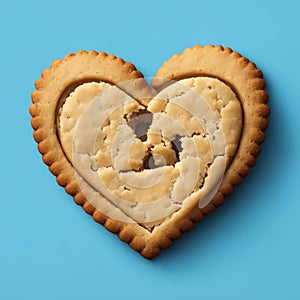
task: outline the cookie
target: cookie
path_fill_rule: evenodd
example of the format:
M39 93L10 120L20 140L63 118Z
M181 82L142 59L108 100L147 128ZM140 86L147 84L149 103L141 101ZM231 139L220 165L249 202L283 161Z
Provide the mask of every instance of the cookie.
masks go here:
M104 225L106 229L118 234L120 238L149 260L159 254L160 250L168 247L184 232L192 228L194 224L224 202L224 198L231 194L235 185L239 184L255 163L255 157L259 154L270 111L266 104L268 99L262 74L253 63L230 49L219 46L196 47L187 49L180 55L175 55L163 64L149 85L133 65L113 56L103 53L79 51L53 63L50 68L43 71L42 78L36 81L36 90L32 95L33 103L30 108L35 139L45 162L60 184L86 212L92 215L95 221Z

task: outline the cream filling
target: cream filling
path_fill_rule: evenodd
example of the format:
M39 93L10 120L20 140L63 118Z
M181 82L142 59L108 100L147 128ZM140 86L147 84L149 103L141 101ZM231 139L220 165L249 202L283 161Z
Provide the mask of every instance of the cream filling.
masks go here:
M76 170L81 189L91 203L102 212L113 218L128 222L148 223L161 220L179 209L193 197L199 197L199 207L205 206L215 193L226 169L238 146L242 125L242 112L240 102L230 88L218 79L205 77L200 77L182 80L171 85L152 98L146 107L142 105L115 86L104 83L86 83L76 88L66 100L60 110L59 123L59 135L64 151ZM136 113L146 110L152 114L152 122L147 130L145 141L139 138L128 122ZM150 154L157 168L145 169L144 162ZM175 139L180 145L177 158L172 143Z

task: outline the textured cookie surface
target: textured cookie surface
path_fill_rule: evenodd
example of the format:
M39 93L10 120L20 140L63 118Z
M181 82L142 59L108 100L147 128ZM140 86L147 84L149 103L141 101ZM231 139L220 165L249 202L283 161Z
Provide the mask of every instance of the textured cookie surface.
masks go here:
M213 138L200 123L194 110L197 97L201 96L214 112L214 116L219 123L224 136L225 142L224 156L229 164L238 146L242 125L242 115L240 102L230 88L217 79L206 77L198 77L179 81L179 86L173 85L159 93L145 106L132 98L123 106L119 107L108 116L101 125L97 134L94 152L85 154L94 159L93 169L103 183L97 192L104 194L104 190L108 190L119 199L137 204L125 212L139 223L147 223L159 220L175 211L195 193L199 192L204 185L208 169L213 163L215 157L211 150L210 143ZM60 109L59 122L59 134L62 146L69 160L73 161L72 155L75 130L79 120L88 105L106 90L110 105L112 100L108 96L108 89L111 85L104 83L91 82L80 85L68 97ZM149 203L160 199L164 201L163 206L158 207L161 213L155 212L148 207L143 214L143 218L139 218L140 203ZM86 128L81 138L85 147L91 131ZM152 161L153 166L145 166L149 156ZM175 100L185 103L186 109L176 103ZM115 141L117 135L120 135L121 145ZM184 190L189 183L190 186L188 195ZM134 113L141 113L142 118L134 117ZM177 137L179 151L173 142ZM76 170L86 178L84 170ZM182 87L188 87L186 93L182 93ZM146 135L144 142L140 139L140 135ZM143 132L141 125L147 125ZM194 153L190 153L194 144ZM121 139L126 135L126 141ZM188 107L187 97L190 103ZM99 202L104 201L102 197ZM146 216L150 213L151 217Z
M82 51L75 55L68 55L64 60L54 62L50 69L45 70L41 79L36 82L37 91L32 94L33 104L30 109L34 134L44 161L56 176L58 181L93 218L122 239L145 257L152 258L184 232L192 228L194 223L223 203L224 197L229 195L255 163L255 157L260 151L259 145L263 140L269 111L262 73L248 60L227 48L208 46L204 47L196 46L180 55L176 55L162 65L152 83L156 91L142 79L142 75L133 65L113 56L102 53Z

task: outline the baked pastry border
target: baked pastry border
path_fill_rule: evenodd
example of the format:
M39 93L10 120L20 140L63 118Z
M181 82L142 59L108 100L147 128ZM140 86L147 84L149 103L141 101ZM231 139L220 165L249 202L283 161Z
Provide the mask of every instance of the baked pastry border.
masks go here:
M244 117L243 128L239 147L236 154L227 170L220 188L210 204L201 209L197 206L199 199L194 199L151 232L139 224L125 223L109 218L93 207L80 190L74 173L74 169L62 150L57 134L56 125L57 110L62 97L69 93L82 83L92 81L103 81L113 84L118 84L129 79L143 78L143 74L136 70L134 65L112 55L101 52L91 51L87 52L82 50L74 54L69 54L62 60L55 60L50 67L42 72L42 77L35 82L36 91L32 92L32 104L29 111L32 116L31 124L34 130L33 136L36 141L44 163L48 165L50 170L56 177L57 182L74 198L75 203L83 207L86 213L90 214L96 222L100 223L108 230L119 235L120 239L128 244L146 258L151 259L160 253L161 249L168 247L185 232L189 230L206 215L213 211L224 202L224 198L230 195L236 185L240 184L251 168L255 165L257 156L260 152L260 145L265 139L264 132L268 124L267 118L271 112L267 105L268 95L264 89L265 85L262 72L254 64L244 57L228 48L209 45L204 47L200 46L186 49L182 54L176 54L163 64L156 74L156 78L164 78L174 80L199 76L209 76L219 78L230 86L238 96L242 104ZM157 83L152 83L158 89L163 88ZM55 89L58 81L60 89Z

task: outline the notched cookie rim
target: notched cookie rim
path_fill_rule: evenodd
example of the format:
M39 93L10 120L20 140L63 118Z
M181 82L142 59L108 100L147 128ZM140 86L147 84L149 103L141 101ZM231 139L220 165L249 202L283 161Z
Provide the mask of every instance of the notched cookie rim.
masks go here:
M70 53L62 60L58 60L54 61L49 69L45 69L42 73L42 78L36 81L36 90L32 94L32 104L30 108L30 113L32 117L31 123L34 130L34 137L38 144L38 148L43 156L43 161L48 165L50 170L57 178L57 182L65 188L66 192L73 196L75 203L82 206L87 213L92 215L94 220L99 223L104 225L106 229L114 233L118 234L120 239L128 244L146 258L151 259L160 253L161 249L167 248L185 232L189 230L206 215L212 212L219 206L224 203L224 198L230 195L233 191L234 187L242 182L242 178L246 176L251 168L255 165L256 157L260 152L260 144L264 141L265 137L264 132L268 125L267 118L270 114L270 110L266 103L268 100L268 94L264 91L265 83L262 72L256 68L256 65L244 57L228 48L209 45L204 47L200 46L196 46L192 48L188 48L181 54L176 54L163 64L157 73L157 77L168 78L159 74L166 66L171 65L174 58L187 57L191 51L198 51L201 58L201 51L214 51L217 53L225 53L231 55L230 59L234 60L242 59L243 69L250 65L250 67L256 74L252 79L257 79L254 91L260 101L254 105L258 109L254 113L258 120L257 125L252 128L251 140L245 151L247 157L239 158L237 152L233 160L239 159L240 163L238 168L232 169L232 163L228 168L226 174L226 180L224 180L218 192L211 203L201 209L194 202L155 229L152 234L147 233L140 225L136 224L123 223L119 221L111 219L95 209L85 198L74 179L70 167L70 163L56 161L56 155L51 148L51 144L47 139L47 135L43 129L43 120L40 115L39 108L40 102L42 97L40 93L44 91L45 87L45 79L50 79L53 69L57 68L65 61L79 56L83 57L92 56L93 58L100 57L104 60L112 62L118 62L119 67L122 72L121 66L127 65L127 70L128 80L135 78L143 78L143 74L136 70L133 64L125 62L121 59L103 52L99 53L95 51L80 51L76 54ZM203 72L204 76L219 78L214 74L207 72ZM171 74L170 80L178 79ZM192 77L198 76L194 72ZM243 112L244 114L244 106L242 101ZM87 76L91 79L95 76ZM222 81L228 81L221 77ZM109 80L101 80L109 83ZM234 91L239 98L240 95ZM60 159L65 161L65 157Z

